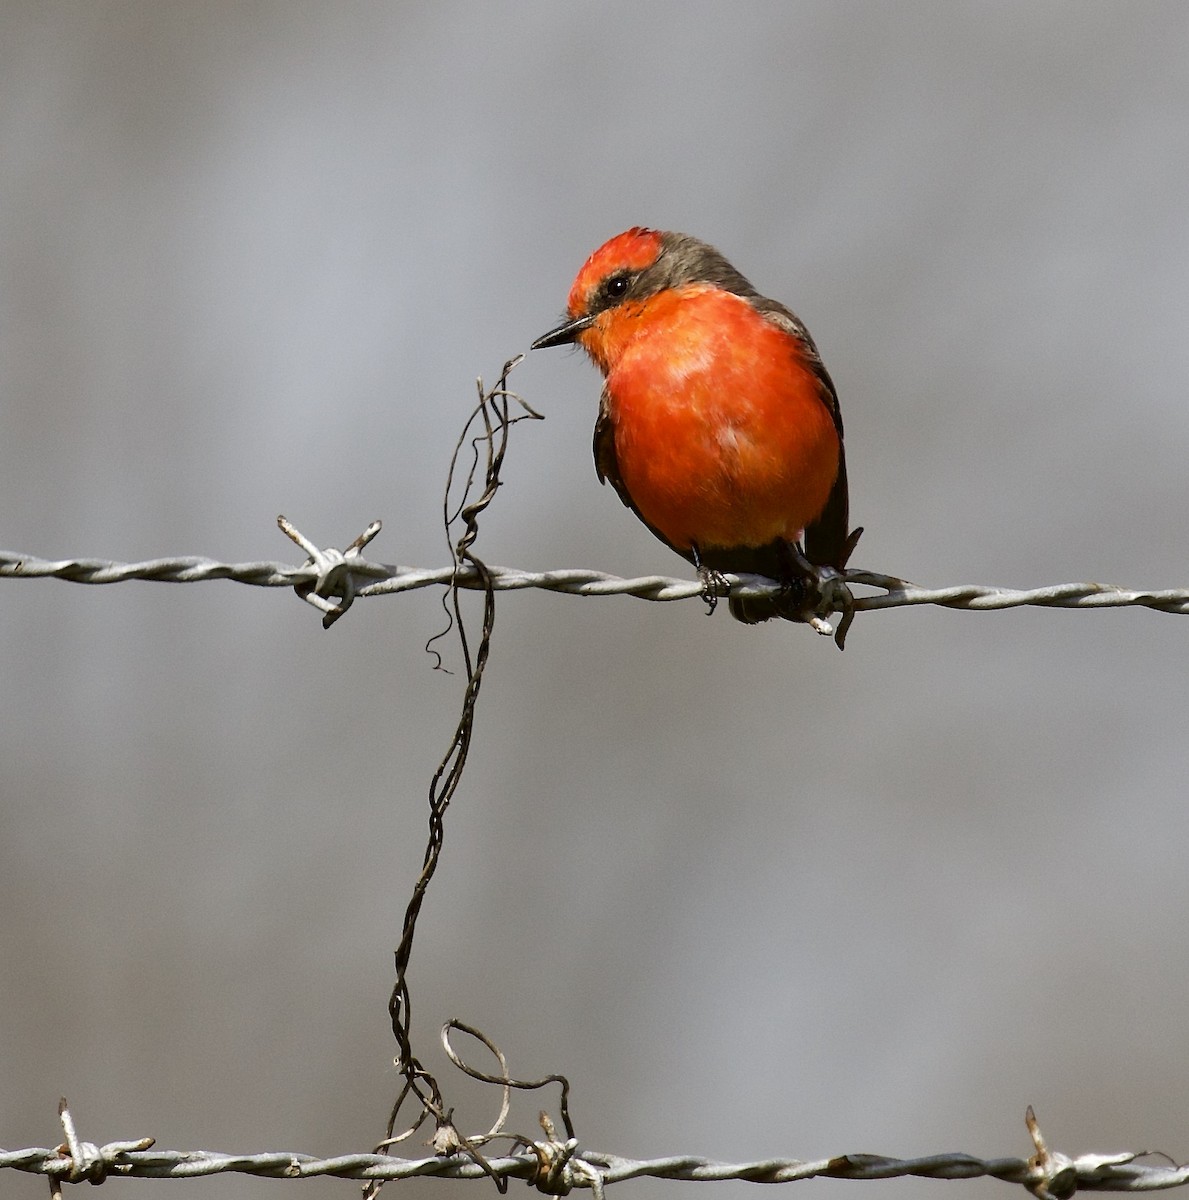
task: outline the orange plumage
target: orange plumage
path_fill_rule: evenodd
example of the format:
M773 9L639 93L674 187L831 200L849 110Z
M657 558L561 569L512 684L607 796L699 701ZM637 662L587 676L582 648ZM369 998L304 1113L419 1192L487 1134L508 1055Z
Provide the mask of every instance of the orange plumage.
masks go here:
M858 534L850 534L841 421L835 391L808 331L787 308L762 296L711 246L683 235L636 228L614 237L590 256L570 290L567 322L534 343L535 348L577 341L606 376L595 439L597 471L662 541L706 571L759 573L793 585L804 573L804 563L841 570ZM796 597L731 601L731 610L741 621L803 616Z

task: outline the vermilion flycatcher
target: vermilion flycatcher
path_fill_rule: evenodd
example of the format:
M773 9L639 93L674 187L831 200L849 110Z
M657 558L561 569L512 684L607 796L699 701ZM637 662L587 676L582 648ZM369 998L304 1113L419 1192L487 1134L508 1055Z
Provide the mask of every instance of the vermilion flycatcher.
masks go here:
M804 582L826 569L843 570L861 530L850 531L842 423L835 389L807 328L787 307L762 296L716 249L690 236L636 227L614 237L588 257L569 293L566 322L533 342L534 349L578 342L606 378L593 440L596 471L659 539L696 565L710 596L717 572L760 574L789 586L773 598L730 598L731 614L749 624L777 616L805 620Z

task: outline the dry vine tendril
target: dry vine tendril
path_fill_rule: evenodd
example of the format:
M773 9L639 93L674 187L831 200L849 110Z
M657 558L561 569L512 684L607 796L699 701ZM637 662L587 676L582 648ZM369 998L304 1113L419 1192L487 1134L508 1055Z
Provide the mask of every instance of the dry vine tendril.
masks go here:
M508 373L522 360L521 356L506 363L495 386L486 392L479 380L479 402L465 424L451 457L443 503L443 519L455 574L467 569L479 575L483 597L481 626L473 654L461 602L462 589L456 581L442 599L449 619L446 628L427 643L427 650L437 656L437 669L443 665L432 644L456 629L467 679L461 714L447 750L433 776L429 787L429 834L422 869L406 911L400 940L395 953L396 979L388 1007L398 1050L395 1064L405 1080L394 1103L378 1153L410 1137L431 1117L436 1125L432 1143L437 1154L466 1153L487 1171L503 1192L507 1182L491 1173L478 1147L498 1135L507 1114L506 1089L561 1082L563 1122L570 1129L567 1107L568 1083L555 1075L535 1085L509 1079L502 1054L487 1037L459 1021L448 1022L442 1033L447 1055L467 1074L504 1087L506 1097L496 1124L489 1133L468 1138L456 1130L437 1081L415 1055L411 1041L411 1001L408 972L417 920L444 843L444 815L462 779L470 747L477 700L489 654L495 614L495 592L485 563L473 553L479 519L496 495L512 426L522 420L543 418L507 386ZM454 1028L477 1038L493 1053L502 1068L500 1076L485 1076L466 1067L450 1048L449 1031ZM421 1108L410 1126L394 1135L400 1111L411 1095ZM468 445L472 454L456 504L451 500L460 474L460 458ZM365 1188L365 1196L374 1196L380 1185L378 1181ZM515 414L513 404L524 410ZM461 532L453 536L460 521Z

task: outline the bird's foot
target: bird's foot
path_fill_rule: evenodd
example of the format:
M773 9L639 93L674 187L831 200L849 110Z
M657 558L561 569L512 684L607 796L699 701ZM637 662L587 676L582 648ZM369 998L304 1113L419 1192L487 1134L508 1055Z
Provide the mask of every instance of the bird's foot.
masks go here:
M827 636L832 634L839 649L844 650L846 636L854 617L854 598L846 582L844 570L828 565L811 563L798 543L788 543L787 548L793 572L785 584L794 595L799 617L820 633ZM848 557L863 530L859 529L851 535L846 552ZM835 613L842 614L836 630L826 618Z
M704 563L696 545L691 547L692 558L701 584L701 597L707 606L707 615L713 615L720 598L730 596L730 583L722 572L708 566Z
M698 575L701 586L701 597L707 606L707 615L712 615L720 598L728 597L730 590L730 584L724 573L703 564L698 566Z
M839 651L844 650L846 637L854 617L854 597L845 580L845 573L830 567L817 567L813 584L816 594L812 607L812 614L806 618L819 632L828 635L832 632ZM832 628L825 618L834 613L841 614L836 628Z

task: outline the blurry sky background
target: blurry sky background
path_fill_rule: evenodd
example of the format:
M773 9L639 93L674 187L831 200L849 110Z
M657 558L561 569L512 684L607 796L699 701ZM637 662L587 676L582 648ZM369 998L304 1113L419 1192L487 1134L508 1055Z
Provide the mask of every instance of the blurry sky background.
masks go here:
M431 3L5 0L0 6L0 546L33 554L131 559L173 554L301 561L273 524L282 511L320 544L342 546L379 516L378 561L444 565L440 488L475 385L557 321L573 274L596 244L636 222L701 235L809 323L842 396L855 521L868 527L854 564L932 584L1032 585L1087 579L1151 588L1189 584L1186 461L1189 450L1189 7L1168 2L774 0L770 3ZM1023 1110L1033 1103L1052 1146L1070 1153L1156 1148L1187 1158L1189 620L1148 612L874 613L856 619L845 656L803 627L742 627L698 604L503 594L473 752L417 938L411 974L417 1044L467 1129L486 1128L497 1100L459 1082L435 1044L450 1015L485 1029L522 1077L565 1071L582 1142L624 1155L1029 1154ZM335 1154L372 1148L397 1085L386 1005L399 924L425 845L427 783L456 722L462 678L434 672L421 646L443 620L436 592L364 601L329 632L292 594L221 583L105 587L0 580L0 1145L54 1145L60 1094L94 1142L154 1135L163 1147ZM519 427L477 549L488 561L537 569L583 565L621 574L691 572L596 482L589 449L600 381L580 355L534 353L512 382L548 419ZM189 1183L108 1182L104 1196L272 1197L285 1185L228 1176ZM825 1196L920 1196L941 1183L799 1184ZM44 1181L8 1172L3 1195L42 1197ZM469 1197L488 1185L421 1182L404 1190ZM512 1126L530 1132L545 1097L520 1099ZM623 1194L673 1197L683 1185L638 1181ZM302 1196L353 1196L355 1183L320 1181ZM749 1184L689 1185L717 1196L753 1196ZM1005 1194L1003 1184L944 1184L967 1195Z

